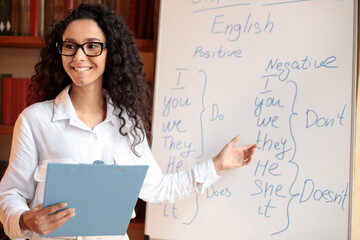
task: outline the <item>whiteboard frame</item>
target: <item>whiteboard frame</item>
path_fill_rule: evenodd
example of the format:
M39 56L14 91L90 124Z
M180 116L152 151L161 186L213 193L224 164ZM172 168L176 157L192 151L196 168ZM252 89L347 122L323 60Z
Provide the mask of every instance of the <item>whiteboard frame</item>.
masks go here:
M355 149L356 117L357 89L358 67L358 57L359 53L358 46L358 16L359 12L358 5L358 0L354 0L354 16L353 23L354 21L353 32L354 36L353 43L353 68L352 95L353 93L352 100L352 108L351 131L351 148L350 175L349 173L350 179L349 178L350 185L350 189L349 194L350 192L349 211L349 222L348 239L353 240L352 235L353 237L353 211L355 210L353 201L354 199L355 183L354 185L355 175L354 177L355 171L354 169L355 165Z
M360 207L356 208L353 202L354 194L355 189L354 188L355 173L354 169L355 157L355 139L356 133L355 129L356 123L356 113L358 74L358 58L360 54L358 47L358 43L359 33L358 29L359 13L359 7L358 0L354 0L353 3L354 14L353 25L353 67L352 79L351 118L351 125L350 129L351 133L350 155L349 184L349 203L348 226L348 239L353 240L353 230L355 226L353 228L353 211ZM160 53L161 39L160 37L161 35L163 12L162 10L163 6L163 0L157 0L159 12L158 17L158 24L156 37L157 41L154 60L155 64L154 78L153 107L152 129L154 129L156 119L154 111L154 107L156 104L156 98L157 82L159 71L158 57ZM158 240L153 238L150 236L145 235L145 239L149 239ZM147 225L145 221L145 232L146 234ZM153 140L152 138L149 146L152 146Z

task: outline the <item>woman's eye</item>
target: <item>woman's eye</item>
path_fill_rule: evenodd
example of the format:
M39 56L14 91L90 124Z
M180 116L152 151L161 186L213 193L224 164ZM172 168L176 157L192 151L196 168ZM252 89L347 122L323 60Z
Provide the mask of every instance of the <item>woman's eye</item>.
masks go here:
M99 47L99 45L97 44L90 44L89 43L88 48L94 49Z
M70 44L64 44L64 47L67 49L74 49L75 48L74 45Z

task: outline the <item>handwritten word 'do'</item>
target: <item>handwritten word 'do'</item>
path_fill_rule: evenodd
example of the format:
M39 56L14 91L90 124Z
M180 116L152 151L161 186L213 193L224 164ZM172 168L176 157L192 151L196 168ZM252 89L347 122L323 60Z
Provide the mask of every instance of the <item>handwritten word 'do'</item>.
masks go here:
M219 108L217 104L213 104L212 107L212 112L210 121L221 120L223 120L224 119L224 115L220 113Z
M190 102L189 98L175 97L169 97L166 95L165 95L163 103L163 107L164 107L162 114L165 117L169 116L171 108L172 109L181 108L186 107L191 105Z

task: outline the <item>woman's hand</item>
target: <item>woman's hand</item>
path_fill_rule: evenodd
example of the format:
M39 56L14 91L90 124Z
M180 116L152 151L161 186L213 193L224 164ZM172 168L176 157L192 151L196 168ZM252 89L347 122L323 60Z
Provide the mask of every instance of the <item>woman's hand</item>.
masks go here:
M222 170L224 170L231 169L241 167L249 164L250 163L254 152L257 145L256 144L252 144L243 146L235 146L240 137L240 135L238 135L234 138L227 144L225 146L220 152L219 154L214 157L213 158L214 165L217 173L218 172Z
M22 230L30 230L39 234L46 235L57 229L67 221L75 215L75 208L70 208L59 211L61 209L67 207L67 203L60 203L50 206L43 208L43 204L41 203L28 211L24 212L20 218L19 223Z

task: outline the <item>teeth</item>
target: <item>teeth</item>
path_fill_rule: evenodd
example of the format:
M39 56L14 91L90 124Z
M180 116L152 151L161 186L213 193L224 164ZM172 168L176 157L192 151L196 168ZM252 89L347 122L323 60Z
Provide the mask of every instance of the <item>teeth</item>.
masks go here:
M92 69L89 67L83 67L79 68L75 67L73 68L77 71L84 71Z

